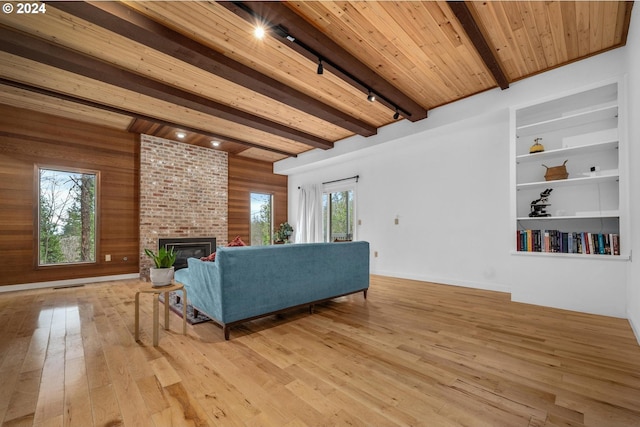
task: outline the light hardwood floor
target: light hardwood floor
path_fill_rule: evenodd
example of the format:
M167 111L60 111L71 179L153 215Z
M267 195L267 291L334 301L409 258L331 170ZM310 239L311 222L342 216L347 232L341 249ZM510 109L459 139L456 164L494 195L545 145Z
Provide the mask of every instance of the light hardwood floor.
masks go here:
M640 348L626 320L616 319L512 303L507 294L373 276L367 301L359 293L317 307L315 315L301 310L248 323L231 331L231 341L224 341L220 328L210 323L187 327L188 336L182 336L180 317L171 313L171 331L160 330L160 346L151 347L151 298L141 298L141 343L134 342L134 295L137 288L147 285L139 281L113 282L66 289L28 291L0 294L0 418L5 426L289 426L593 426L597 427L640 426Z

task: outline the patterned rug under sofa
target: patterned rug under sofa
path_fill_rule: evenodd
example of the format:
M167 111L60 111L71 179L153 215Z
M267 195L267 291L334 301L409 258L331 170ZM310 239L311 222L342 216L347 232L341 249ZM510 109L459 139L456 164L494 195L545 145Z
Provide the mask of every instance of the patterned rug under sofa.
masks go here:
M169 306L170 310L182 317L183 311L183 298L181 298L181 293L175 292L169 292ZM194 317L194 311L193 307L189 304L187 304L187 322L192 325L201 323L206 322L211 320L210 318L198 311L198 315ZM164 303L164 294L160 294L159 297L160 302Z

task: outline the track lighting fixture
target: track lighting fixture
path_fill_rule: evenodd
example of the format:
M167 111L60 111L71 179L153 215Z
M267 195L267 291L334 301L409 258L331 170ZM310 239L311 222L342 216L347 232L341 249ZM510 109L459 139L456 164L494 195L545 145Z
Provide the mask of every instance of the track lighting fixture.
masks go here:
M356 76L350 73L339 65L331 61L331 59L323 58L320 53L310 46L290 34L288 29L284 26L280 24L274 24L248 6L249 2L233 1L228 2L253 18L258 25L255 32L256 37L261 38L267 35L276 36L286 40L296 45L295 49L299 52L304 51L303 55L310 60L317 58L317 74L321 76L324 72L324 64L327 63L330 67L331 73L337 76L342 76L343 80L350 84L359 90L367 90L367 100L370 102L379 102L386 107L395 110L393 117L394 120L399 119L401 115L407 118L411 117L411 113L403 109L395 103L381 94L374 94L367 82L361 80Z
M367 100L371 102L374 102L376 99L375 95L373 94L371 90L368 90L368 93Z

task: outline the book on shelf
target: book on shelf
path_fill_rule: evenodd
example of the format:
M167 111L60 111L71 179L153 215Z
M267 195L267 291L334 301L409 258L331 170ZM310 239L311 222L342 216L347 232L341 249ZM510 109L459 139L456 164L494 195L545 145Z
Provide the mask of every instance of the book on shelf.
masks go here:
M607 255L620 255L620 241L619 234L615 233L569 232L564 232L557 230L528 230L518 230L516 233L516 247L518 252L535 252L558 253L584 254Z

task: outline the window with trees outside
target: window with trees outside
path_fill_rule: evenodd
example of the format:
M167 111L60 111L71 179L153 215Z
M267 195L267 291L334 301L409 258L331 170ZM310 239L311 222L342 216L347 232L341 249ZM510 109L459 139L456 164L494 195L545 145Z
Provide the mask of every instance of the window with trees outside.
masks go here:
M96 262L97 220L97 210L96 203L97 197L98 171L66 170L42 167L37 167L38 195L38 266L80 263L91 263Z
M323 215L323 234L325 242L344 241L350 241L354 240L355 207L354 198L354 189L347 189L339 191L324 192L322 197Z
M272 244L273 236L273 195L261 193L250 193L251 224L250 229L250 236L251 246L262 246Z

